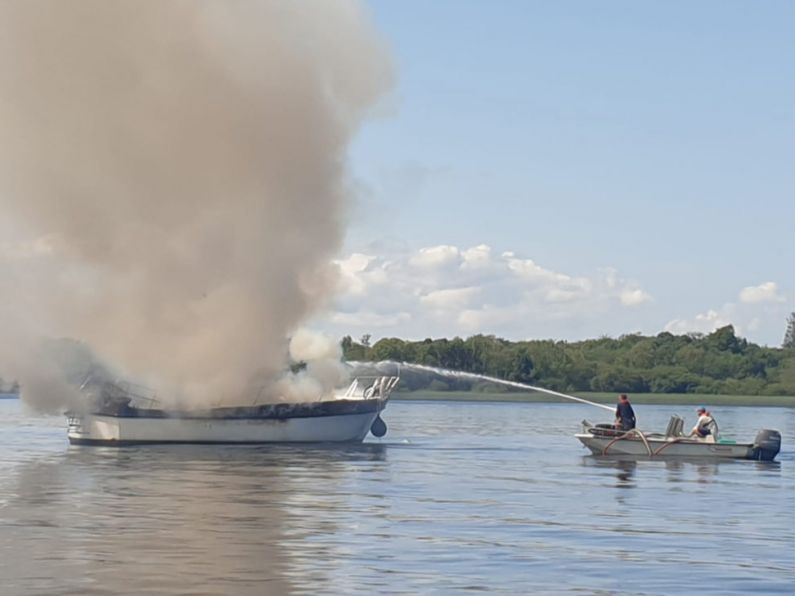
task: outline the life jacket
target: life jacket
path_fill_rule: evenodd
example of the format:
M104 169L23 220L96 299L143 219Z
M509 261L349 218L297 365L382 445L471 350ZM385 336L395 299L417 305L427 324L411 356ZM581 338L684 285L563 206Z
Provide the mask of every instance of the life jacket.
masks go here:
M705 411L702 417L706 417L708 419L703 421L699 421L698 428L699 434L706 436L710 435L716 436L718 429L717 424L709 411Z

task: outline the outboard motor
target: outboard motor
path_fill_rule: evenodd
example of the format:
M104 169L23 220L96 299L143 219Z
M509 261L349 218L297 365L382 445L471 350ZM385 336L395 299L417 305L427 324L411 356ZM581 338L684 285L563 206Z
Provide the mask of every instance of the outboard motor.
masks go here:
M679 437L683 435L683 431L684 421L680 416L676 415L672 415L667 427L666 432L666 437Z
M780 431L764 429L759 431L754 441L752 455L754 460L765 461L769 461L773 460L780 450L781 444L781 436Z

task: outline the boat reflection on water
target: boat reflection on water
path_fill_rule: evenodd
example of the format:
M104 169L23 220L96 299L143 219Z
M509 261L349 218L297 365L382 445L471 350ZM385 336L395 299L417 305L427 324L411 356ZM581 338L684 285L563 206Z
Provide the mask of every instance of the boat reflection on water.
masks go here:
M4 593L25 594L60 593L120 593L133 584L138 592L151 591L162 594L193 593L220 594L291 593L326 580L323 566L314 565L311 577L304 575L306 557L326 556L331 561L341 554L311 543L326 534L335 534L345 499L334 496L348 494L354 470L383 465L387 448L379 443L333 447L303 447L179 446L120 449L106 448L87 449L71 448L58 456L18 463L9 473L0 493L4 523L0 531L0 543L6 544L3 562Z
M583 456L581 461L583 466L593 467L612 470L615 470L616 484L616 488L633 488L636 486L634 478L637 470L638 463L636 458L618 456L614 457L605 457Z
M718 475L721 462L695 459L696 460L664 460L665 469L668 473L668 482L691 482L689 476L686 476L690 469L696 470L697 475L696 482L705 484L713 482L714 477ZM725 463L733 463L731 462L722 462Z
M719 474L722 469L736 469L736 466L743 467L751 466L755 469L762 472L771 472L778 474L781 468L781 463L777 461L760 461L748 462L729 460L715 460L691 458L687 459L664 460L665 469L669 472L669 482L677 482L690 481L686 474L694 468L698 475L697 482L702 483L711 483Z
M762 472L767 472L778 475L781 469L781 463L776 461L756 461L752 462L736 460L720 460L701 458L683 458L652 460L625 455L605 456L597 456L590 455L581 457L581 465L588 467L615 470L616 488L633 488L637 486L637 472L642 469L657 470L664 469L666 473L666 481L672 483L689 483L694 481L703 484L713 483L723 467L728 466L732 468L752 466Z

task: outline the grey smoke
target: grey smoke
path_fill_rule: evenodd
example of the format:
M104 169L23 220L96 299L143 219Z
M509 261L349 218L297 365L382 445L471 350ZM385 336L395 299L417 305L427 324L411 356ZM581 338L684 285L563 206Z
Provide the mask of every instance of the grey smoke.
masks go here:
M35 351L40 337L71 337L86 343L102 359L171 396L200 405L243 399L257 383L278 379L288 360L287 338L331 296L336 277L330 262L342 242L349 192L345 150L354 132L391 84L391 71L387 54L358 2L227 0L4 0L0 4L0 224L0 272L8 288L0 309L6 340L0 354L3 375L19 374L26 396L39 404L62 405L52 381L58 369Z

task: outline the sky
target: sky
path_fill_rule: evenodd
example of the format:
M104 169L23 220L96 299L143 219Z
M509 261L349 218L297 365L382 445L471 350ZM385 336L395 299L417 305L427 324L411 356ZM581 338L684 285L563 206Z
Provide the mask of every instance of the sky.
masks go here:
M332 333L415 339L490 334L516 339L548 338L570 340L627 333L706 332L731 322L750 341L779 346L788 314L794 310L795 189L795 4L788 2L579 2L370 0L367 7L393 56L397 81L393 92L359 133L350 151L351 185L355 195L346 242L339 260L342 273L341 292L317 325Z

